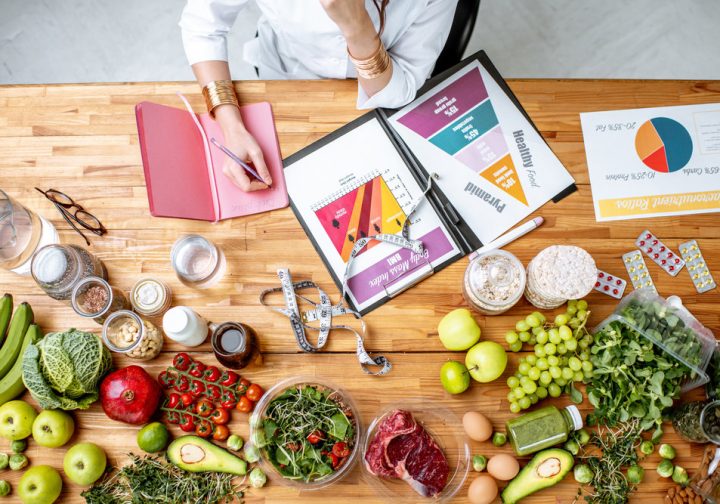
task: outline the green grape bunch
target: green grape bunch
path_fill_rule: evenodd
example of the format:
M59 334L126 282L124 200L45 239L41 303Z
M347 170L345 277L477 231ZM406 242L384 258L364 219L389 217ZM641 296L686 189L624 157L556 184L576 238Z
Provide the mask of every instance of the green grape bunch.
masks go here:
M588 304L585 300L569 300L565 313L558 314L551 323L542 313L535 311L517 322L514 329L505 333L505 340L512 352L520 352L524 343L533 346L534 353L520 359L517 372L506 380L509 390L507 396L511 412L516 413L529 408L546 397L559 397L564 391L570 394L572 401L582 402L582 395L572 385L592 378L593 365L590 359L590 348L593 343L593 337L585 327L589 317Z

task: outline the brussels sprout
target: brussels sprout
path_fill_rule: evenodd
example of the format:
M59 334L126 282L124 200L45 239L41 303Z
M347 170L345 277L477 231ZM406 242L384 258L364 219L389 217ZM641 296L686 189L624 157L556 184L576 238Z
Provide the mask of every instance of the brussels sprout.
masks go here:
M0 496L5 497L3 496L7 496L10 492L11 488L10 484L6 481L4 480L0 480Z
M242 448L244 443L243 438L237 435L233 434L228 438L227 443L227 447L231 450L238 451Z
M685 485L689 480L689 476L687 472L683 467L679 466L675 466L673 470L672 476L672 480L676 483L681 485Z
M569 440L564 444L564 448L568 451L573 455L577 455L579 451L580 447L579 443L577 441L573 440Z
M251 444L245 444L244 449L244 457L246 461L250 463L254 463L258 461L260 457L259 450L255 445Z
M638 484L642 482L644 475L644 470L641 466L637 465L633 465L628 468L627 473L627 477L628 481L632 484Z
M590 435L587 430L583 429L580 429L575 433L575 437L580 446L584 446L588 443L590 439Z
M674 468L674 466L670 460L665 459L661 461L656 470L658 474L662 477L667 478L672 476Z
M577 482L581 484L587 484L591 482L594 476L593 472L589 466L585 464L580 464L575 466L574 471L574 477Z
M9 462L9 466L11 470L15 471L20 470L26 467L29 463L28 459L25 455L21 454L14 454L10 456Z
M9 456L5 453L0 453L0 470L3 470L7 468L9 461Z
M650 455L654 452L654 448L655 446L653 442L648 440L641 442L640 449L641 453L645 455Z
M659 454L661 457L665 459L670 460L674 459L676 455L676 451L675 450L671 445L667 444L662 444L659 448Z
M267 478L264 472L258 466L251 471L249 475L249 479L250 485L254 488L260 488L264 486L267 482Z
M11 450L15 453L20 453L24 452L27 448L27 442L24 438L20 440L16 440L12 441L11 446Z
M478 472L482 472L486 467L487 463L487 459L485 456L481 455L475 455L472 459L472 463L474 471Z
M504 433L496 432L493 434L492 441L493 445L500 447L507 443L507 437Z

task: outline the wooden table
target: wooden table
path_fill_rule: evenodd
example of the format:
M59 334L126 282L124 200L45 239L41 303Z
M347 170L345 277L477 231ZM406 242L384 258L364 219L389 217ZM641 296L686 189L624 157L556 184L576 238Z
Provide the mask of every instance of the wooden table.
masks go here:
M449 358L463 360L463 354L444 351L435 331L440 318L451 309L464 305L460 285L466 262L461 260L366 317L370 332L366 344L369 350L384 353L395 365L390 375L380 378L362 375L354 356L354 340L341 332L332 334L327 349L318 355L300 354L286 319L259 306L258 292L277 283L276 268L290 267L296 279L314 279L337 299L337 290L290 209L216 223L150 218L135 126L134 105L143 99L180 107L176 92L185 93L198 111L204 107L195 83L116 84L0 87L0 187L26 205L54 222L65 243L83 243L35 187L62 189L102 219L110 232L103 238L93 237L91 250L107 264L111 283L127 291L138 278L151 273L171 283L176 304L190 306L212 321L238 320L250 325L259 332L265 365L247 370L249 378L267 388L283 377L299 374L323 376L343 385L359 403L364 422L369 422L379 408L399 400L414 399L461 414L470 409L486 413L500 430L509 416L504 377L492 384L473 383L468 392L454 398L443 391L438 378L439 367ZM581 111L720 102L720 82L514 80L510 84L554 151L576 179L579 191L558 204L548 204L539 212L546 220L545 226L507 247L526 264L540 249L552 244L577 244L591 252L601 269L624 276L620 255L632 249L635 236L647 226L672 247L689 238L699 239L711 271L720 277L720 220L716 214L599 224L595 222L579 119ZM361 114L355 108L356 84L351 81L317 81L309 82L242 82L236 86L244 102L271 101L283 155L287 156ZM187 289L176 280L169 265L169 247L180 234L202 233L224 248L230 270L218 287L204 291ZM0 271L0 288L33 305L39 325L47 332L75 327L99 333L100 327L77 316L69 306L46 297L31 279ZM292 503L383 502L363 480L359 465L346 480L330 491L300 495L273 481L266 489L248 492L247 503ZM98 404L76 415L77 430L72 442L93 440L105 448L113 464L123 464L126 452L138 450L135 439L136 428L107 419ZM662 295L679 294L704 324L720 334L720 289L698 296L684 271L674 279L651 266L652 274ZM486 339L502 342L505 331L532 308L523 300L505 316L477 318ZM633 501L660 502L670 484L655 473L656 454L646 461L646 478ZM692 472L699 462L702 447L681 442L669 428L665 440L677 446L679 463ZM570 475L561 485L537 495L526 502L572 502L577 486ZM27 453L33 464L49 463L60 470L65 449L43 449L32 443ZM593 292L589 297L593 322L601 321L615 306L615 300ZM166 342L162 356L146 365L156 375L181 347ZM65 479L63 502L80 502L80 488ZM231 431L248 436L247 417L235 412ZM473 442L472 452L490 455L511 450ZM205 362L214 361L208 343L198 348ZM3 472L0 476L16 485L18 474ZM507 373L514 372L517 356L512 354ZM116 367L128 365L130 360L114 357ZM455 501L467 502L463 488ZM8 451L7 441L1 442L0 449Z

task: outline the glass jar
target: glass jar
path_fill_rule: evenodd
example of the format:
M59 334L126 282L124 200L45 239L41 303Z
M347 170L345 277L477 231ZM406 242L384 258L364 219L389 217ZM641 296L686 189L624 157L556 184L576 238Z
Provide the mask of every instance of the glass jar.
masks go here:
M472 260L465 271L463 286L463 295L468 304L481 313L488 315L497 315L503 313L516 304L521 297L525 288L526 276L522 263L511 253L500 250L494 250L482 254Z
M160 280L152 278L146 278L138 281L133 287L130 294L130 299L133 309L138 313L150 317L159 316L163 314L170 308L172 301L172 293L170 287L164 282Z
M163 337L158 328L150 322L141 318L136 314L128 310L121 310L113 313L106 319L103 328L103 341L111 351L124 354L131 358L139 360L147 360L155 358L161 352L163 345Z
M582 416L576 406L570 405L561 410L554 406L547 406L512 419L506 422L506 429L511 445L518 456L525 456L567 441L571 432L581 429L583 425Z
M188 235L180 238L174 243L171 252L171 264L179 280L189 287L200 289L210 288L223 278L226 267L226 260L222 250L209 240L199 235Z
M61 300L69 300L76 284L82 279L89 276L96 276L107 280L107 271L103 263L99 259L82 247L75 245L52 244L44 247L36 252L32 259L31 266L31 273L38 286L45 291L47 295L54 299Z
M211 345L216 358L223 366L233 369L241 369L247 366L252 362L260 363L262 359L257 342L257 337L255 331L250 327L241 323L231 322L227 322L220 324L210 324L210 328L212 332L211 339Z
M72 292L71 301L72 306L76 313L82 317L91 318L99 324L103 324L108 315L119 310L126 310L130 308L130 304L126 296L120 289L113 287L105 280L99 277L93 276L89 276L79 281L76 285Z

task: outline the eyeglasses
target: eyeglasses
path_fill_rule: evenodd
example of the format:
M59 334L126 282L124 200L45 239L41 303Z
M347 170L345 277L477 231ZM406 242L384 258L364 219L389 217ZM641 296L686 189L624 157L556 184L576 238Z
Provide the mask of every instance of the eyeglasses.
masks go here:
M97 217L87 211L70 197L62 192L52 189L44 191L36 187L34 188L41 193L54 204L63 217L74 230L83 237L89 247L90 242L83 232L76 226L76 223L96 235L101 236L107 233L106 229Z

